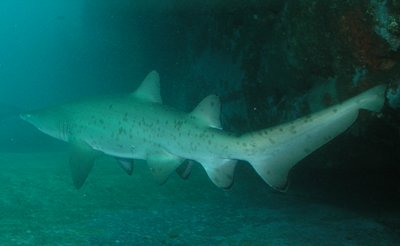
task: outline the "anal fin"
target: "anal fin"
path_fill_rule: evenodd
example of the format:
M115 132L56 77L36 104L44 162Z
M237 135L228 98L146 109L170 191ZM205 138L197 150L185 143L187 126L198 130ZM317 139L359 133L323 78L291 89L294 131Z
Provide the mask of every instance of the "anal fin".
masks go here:
M224 189L228 189L233 185L233 181L234 171L237 161L238 160L226 159L213 159L211 160L205 160L199 161L204 168L207 174L213 183L217 186Z

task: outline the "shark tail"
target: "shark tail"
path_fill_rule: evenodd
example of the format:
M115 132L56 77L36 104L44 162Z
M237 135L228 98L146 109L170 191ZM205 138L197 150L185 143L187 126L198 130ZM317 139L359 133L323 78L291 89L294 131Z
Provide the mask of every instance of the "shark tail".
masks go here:
M279 126L246 134L240 137L241 141L252 148L243 151L243 156L241 159L248 161L265 182L275 189L281 191L286 191L288 187L288 176L291 169L302 159L320 147L328 142L351 126L357 118L359 109L364 109L376 112L380 111L384 104L386 86L380 85L358 95L342 103L313 114Z

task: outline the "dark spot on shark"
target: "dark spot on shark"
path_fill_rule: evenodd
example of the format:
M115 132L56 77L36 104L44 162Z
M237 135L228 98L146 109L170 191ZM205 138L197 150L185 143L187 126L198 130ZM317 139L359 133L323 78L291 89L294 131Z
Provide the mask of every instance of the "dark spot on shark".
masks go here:
M128 121L128 114L127 112L124 114L123 121L126 122Z
M121 135L126 134L126 129L122 127L121 126L118 130L118 135Z
M175 124L174 128L175 126L175 129L179 130L182 126L183 125L183 121L181 120L175 120L174 124Z
M311 115L306 115L304 118L304 122L307 122L305 123L310 122L312 121L312 119Z
M190 145L190 147L192 151L196 151L197 149L197 145L196 145L192 142Z

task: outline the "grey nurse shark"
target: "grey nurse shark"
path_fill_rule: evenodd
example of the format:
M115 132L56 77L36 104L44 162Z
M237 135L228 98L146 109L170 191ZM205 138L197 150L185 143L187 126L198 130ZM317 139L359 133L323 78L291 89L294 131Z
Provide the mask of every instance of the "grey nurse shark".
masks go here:
M238 160L247 161L265 182L275 189L283 191L287 188L289 171L295 164L321 146L328 142L348 128L357 118L359 109L365 109L377 112L381 110L384 103L385 86L381 85L373 88L344 102L321 111L278 126L248 133L239 136L222 130L220 120L220 102L217 96L211 95L202 100L192 112L184 113L162 104L160 93L159 74L155 71L151 71L136 91L127 95L90 99L49 108L21 115L21 118L32 124L41 131L55 138L68 142L73 146L69 162L71 167L74 185L79 188L83 185L97 157L102 154L116 157L126 172L131 173L133 168L133 159L146 160L152 173L159 182L165 182L173 171L181 169L181 175L186 176L190 171L190 167L185 160L194 161L200 163L213 183L220 188L229 188L233 182L235 166Z

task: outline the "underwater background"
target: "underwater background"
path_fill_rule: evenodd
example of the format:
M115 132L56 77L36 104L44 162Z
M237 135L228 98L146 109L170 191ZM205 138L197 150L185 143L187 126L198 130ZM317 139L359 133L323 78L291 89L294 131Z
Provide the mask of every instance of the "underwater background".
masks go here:
M400 2L395 0L346 1L342 0L239 0L167 1L99 0L1 0L0 5L0 194L0 245L399 245L400 239ZM208 94L218 94L222 102L222 124L224 129L238 134L273 126L325 108L378 84L389 84L386 105L381 114L362 112L356 123L348 130L301 161L291 172L289 190L284 193L276 192L263 182L247 163L241 161L235 170L235 185L227 192L213 185L200 165L196 165L189 180L182 180L175 174L162 187L155 182L144 162L136 164L133 176L127 176L110 156L99 159L83 188L78 191L73 187L68 166L68 145L41 133L17 117L20 113L93 96L133 92L150 70L157 70L161 78L161 93L165 104L189 112Z

